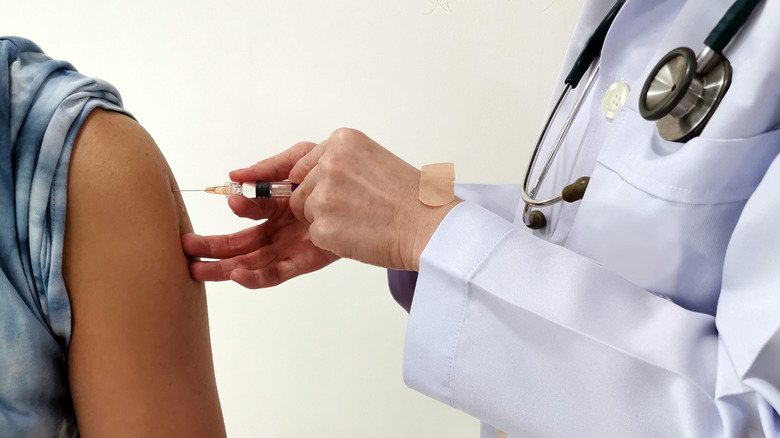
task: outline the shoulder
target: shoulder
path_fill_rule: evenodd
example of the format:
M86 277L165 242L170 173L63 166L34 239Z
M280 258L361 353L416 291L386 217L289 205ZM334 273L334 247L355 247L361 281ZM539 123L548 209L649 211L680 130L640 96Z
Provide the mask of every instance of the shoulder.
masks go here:
M204 286L190 278L187 260L180 246L180 235L191 228L179 194L172 192L175 182L165 160L149 134L135 120L121 114L97 110L87 118L74 145L69 174L64 269L64 273L73 312L72 338L68 356L69 378L80 429L84 435L115 436L222 436L224 432L212 363Z
M95 109L86 120L76 140L71 159L68 196L70 208L78 208L111 214L104 207L138 207L143 206L142 210L165 214L170 208L175 220L183 226L189 227L188 221L181 198L173 192L176 183L162 154L152 138L135 120L117 112ZM172 219L166 215L155 214L162 219Z
M66 230L64 261L66 280L76 280L81 275L92 275L91 270L103 274L108 267L116 275L123 274L132 275L138 264L155 264L155 270L147 269L146 275L162 275L170 279L173 273L181 274L179 280L188 281L187 261L179 245L179 237L184 232L191 231L191 225L179 193L173 191L177 184L161 152L149 134L134 120L120 113L96 109L86 120L75 142L71 158L68 180ZM79 292L68 284L71 300L78 299ZM74 264L92 259L102 261L96 266L89 263ZM127 263L130 255L135 264Z

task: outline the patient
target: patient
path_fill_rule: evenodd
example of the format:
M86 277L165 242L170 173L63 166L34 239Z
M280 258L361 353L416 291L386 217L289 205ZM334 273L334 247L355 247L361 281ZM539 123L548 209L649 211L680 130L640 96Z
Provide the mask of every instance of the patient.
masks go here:
M79 75L66 63L47 59L34 44L20 38L0 38L0 54L9 64L0 69L0 228L0 436L22 437L223 437L225 433L213 370L204 286L191 279L178 236L191 230L184 204L174 191L175 182L164 159L149 135L122 110L118 94L109 84Z

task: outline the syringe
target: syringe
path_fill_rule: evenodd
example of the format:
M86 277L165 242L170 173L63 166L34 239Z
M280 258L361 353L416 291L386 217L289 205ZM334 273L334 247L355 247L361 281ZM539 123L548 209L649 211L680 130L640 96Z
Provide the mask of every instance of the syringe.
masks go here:
M247 182L237 182L227 181L224 185L208 187L202 190L174 190L179 192L188 191L201 191L213 194L221 194L227 197L234 194L244 196L248 198L289 198L298 185L288 181L283 181L271 182L267 181Z

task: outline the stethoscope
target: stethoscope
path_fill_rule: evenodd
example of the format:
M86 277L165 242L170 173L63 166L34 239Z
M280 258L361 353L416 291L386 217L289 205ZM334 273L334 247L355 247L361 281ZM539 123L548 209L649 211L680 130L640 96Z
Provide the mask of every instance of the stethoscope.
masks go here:
M683 47L672 50L657 63L646 80L639 97L639 108L641 116L647 120L655 121L660 136L667 141L684 142L699 135L711 117L730 85L732 73L731 65L722 52L746 21L760 0L737 0L712 30L704 42L704 46L697 57L690 48ZM565 80L565 87L545 123L526 170L522 190L522 198L525 204L523 215L524 224L533 230L543 228L547 222L543 213L533 209L550 205L561 201L574 202L583 198L590 177L582 177L563 188L560 195L540 200L535 198L568 131L597 75L600 65L600 53L609 28L626 0L618 0L589 38ZM540 150L547 136L549 129L569 91L577 87L587 70L593 67L581 93L577 97L533 183L529 188L530 176Z

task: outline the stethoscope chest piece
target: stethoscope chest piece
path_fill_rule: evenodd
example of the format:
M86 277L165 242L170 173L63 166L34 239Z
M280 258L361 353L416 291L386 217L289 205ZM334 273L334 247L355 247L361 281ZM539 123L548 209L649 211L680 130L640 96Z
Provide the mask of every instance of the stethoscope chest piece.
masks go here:
M667 141L684 142L699 135L709 120L730 85L732 69L728 60L721 54L705 49L698 58L690 48L682 47L671 51L656 64L647 79L639 96L639 110L643 118L657 122L657 126L660 136Z

